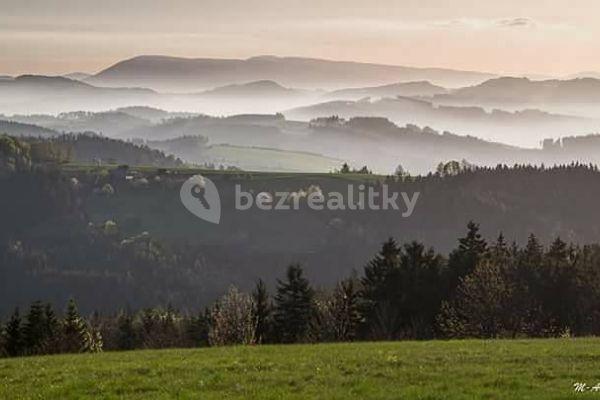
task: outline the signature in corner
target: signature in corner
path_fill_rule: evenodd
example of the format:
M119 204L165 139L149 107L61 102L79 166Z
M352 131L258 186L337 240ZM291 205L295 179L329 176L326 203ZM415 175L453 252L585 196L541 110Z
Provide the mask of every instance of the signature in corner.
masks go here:
M593 392L600 393L600 383L598 383L594 386L591 386L584 382L577 382L573 384L573 388L574 392L578 393Z

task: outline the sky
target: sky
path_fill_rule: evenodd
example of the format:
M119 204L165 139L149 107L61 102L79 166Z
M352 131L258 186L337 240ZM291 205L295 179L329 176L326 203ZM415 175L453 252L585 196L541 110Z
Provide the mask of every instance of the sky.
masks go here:
M600 26L597 22L600 11L600 0L504 0L500 1L444 0L302 0L220 0L0 0L0 74L15 75L29 73L54 75L75 72L97 72L121 60L144 54L190 57L245 58L258 55L300 56L425 67L442 67L508 74L532 74L559 76L585 71L600 71Z

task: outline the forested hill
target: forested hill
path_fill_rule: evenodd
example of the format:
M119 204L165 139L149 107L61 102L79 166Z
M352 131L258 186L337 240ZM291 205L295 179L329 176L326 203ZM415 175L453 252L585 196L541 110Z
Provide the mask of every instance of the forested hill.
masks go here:
M0 120L0 133L4 133L13 136L32 136L47 137L56 136L60 133L51 129L32 124L6 120Z
M125 164L133 166L145 166L164 167L171 168L183 166L183 162L172 155L168 155L161 151L150 148L144 145L108 138L92 134L67 134L45 141L55 147L62 148L69 152L70 161L82 163L102 163Z
M182 205L179 194L181 185L194 171L129 170L130 180L111 168L99 167L82 170L66 169L59 173L28 169L26 162L12 163L19 166L0 175L0 260L1 270L0 304L23 304L41 297L63 304L70 295L76 297L86 311L95 308L110 310L125 305L140 306L171 303L182 307L203 304L216 298L232 283L245 290L259 277L277 277L291 262L300 262L316 285L329 285L364 265L390 235L403 242L417 240L445 254L454 248L469 219L480 223L484 237L492 240L502 231L508 242L515 240L523 245L530 233L535 233L545 245L558 236L567 242L584 243L600 242L600 215L597 211L600 194L600 174L596 168L574 165L549 169L526 167L465 170L442 168L439 173L423 177L386 177L364 174L282 174L204 171L220 190L223 214L219 225L213 225L192 216ZM314 211L302 206L300 210L271 212L255 209L234 212L234 185L239 184L247 191L295 191L300 193L312 190L347 192L349 183L376 187L387 182L390 191L419 192L420 196L411 218L402 218L398 211ZM27 150L15 148L19 154ZM111 292L110 298L100 294Z
M106 164L125 164L135 166L147 166L171 168L184 166L184 162L172 155L168 155L159 150L152 149L142 144L136 144L119 140L107 138L93 133L82 133L80 134L64 134L49 138L33 137L26 137L18 139L4 135L0 135L0 139L4 142L19 142L26 145L27 149L23 156L30 158L29 162L38 163L61 163ZM4 159L12 157L8 152L0 155ZM8 151L8 147L4 150Z

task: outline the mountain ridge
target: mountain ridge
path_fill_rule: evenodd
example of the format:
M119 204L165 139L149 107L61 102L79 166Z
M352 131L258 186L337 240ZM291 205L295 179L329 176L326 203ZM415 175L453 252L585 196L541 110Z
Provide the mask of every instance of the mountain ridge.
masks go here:
M478 83L498 75L483 72L467 71L433 67L416 67L347 61L340 61L299 57L258 56L245 59L187 58L161 55L142 55L117 62L86 80L86 82L103 86L128 85L147 87L160 91L177 91L204 90L218 86L260 80L273 80L287 87L337 89L347 87L380 85L403 81L427 80L443 86L456 87Z

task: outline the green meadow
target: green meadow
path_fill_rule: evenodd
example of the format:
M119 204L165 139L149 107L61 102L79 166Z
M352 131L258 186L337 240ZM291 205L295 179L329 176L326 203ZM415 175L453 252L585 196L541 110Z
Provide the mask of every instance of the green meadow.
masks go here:
M491 340L400 342L271 346L222 347L179 350L160 350L0 359L0 398L5 399L326 399L551 399L600 398L600 391L592 388L600 382L600 339L551 339L547 340ZM575 392L574 385L577 381L587 385L583 392Z

